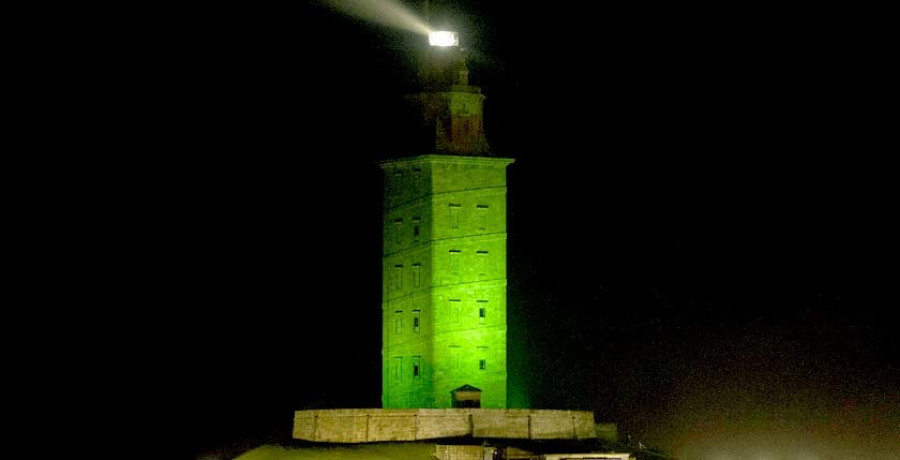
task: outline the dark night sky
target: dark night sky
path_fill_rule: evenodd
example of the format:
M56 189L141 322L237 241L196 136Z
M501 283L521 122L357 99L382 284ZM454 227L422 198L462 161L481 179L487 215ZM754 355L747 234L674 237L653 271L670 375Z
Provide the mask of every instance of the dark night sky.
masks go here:
M709 446L746 454L758 448L832 451L866 445L874 459L898 442L888 434L900 428L898 347L888 309L896 307L890 215L896 211L876 135L887 125L871 114L879 94L867 82L878 66L848 38L853 20L828 11L608 7L592 10L493 2L453 2L463 13L463 43L470 45L472 78L486 93L486 132L496 154L518 159L509 169L510 379L524 383L532 407L595 410L601 419L619 423L620 432L684 455L710 455ZM135 257L153 268L139 283L144 311L165 344L147 354L180 396L171 404L186 442L197 449L244 439L285 436L294 409L380 405L380 171L373 162L391 155L405 133L396 121L412 65L409 52L420 37L355 20L312 2L290 8L218 9L186 13L184 23L161 29L164 56L149 56L146 102L160 113L141 133L148 153L139 160L151 184L134 204L143 238Z

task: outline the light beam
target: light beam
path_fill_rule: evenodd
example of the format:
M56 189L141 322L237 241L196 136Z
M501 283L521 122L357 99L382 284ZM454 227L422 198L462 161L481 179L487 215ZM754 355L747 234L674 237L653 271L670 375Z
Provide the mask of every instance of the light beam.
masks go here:
M334 9L363 20L428 36L432 31L426 23L405 6L396 0L322 0Z

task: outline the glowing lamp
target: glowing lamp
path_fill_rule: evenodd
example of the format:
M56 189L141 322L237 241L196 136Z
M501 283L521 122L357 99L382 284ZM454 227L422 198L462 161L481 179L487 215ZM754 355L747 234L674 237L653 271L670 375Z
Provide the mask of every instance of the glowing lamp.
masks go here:
M429 33L429 42L431 46L447 47L459 45L458 35L454 32L450 31L434 31Z

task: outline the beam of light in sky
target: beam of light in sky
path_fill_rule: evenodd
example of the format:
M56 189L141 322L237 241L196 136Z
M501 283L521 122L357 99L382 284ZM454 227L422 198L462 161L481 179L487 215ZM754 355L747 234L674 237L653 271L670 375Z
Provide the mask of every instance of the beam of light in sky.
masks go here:
M382 25L405 30L425 35L429 34L431 30L425 22L397 0L321 0L326 4L337 10L354 17Z

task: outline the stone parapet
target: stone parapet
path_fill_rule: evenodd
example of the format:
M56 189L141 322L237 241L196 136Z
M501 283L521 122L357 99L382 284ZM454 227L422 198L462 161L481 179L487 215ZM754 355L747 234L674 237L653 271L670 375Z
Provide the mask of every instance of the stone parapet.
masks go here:
M295 411L293 434L295 439L317 442L350 443L397 441L413 441L433 439L466 437L545 440L554 439L596 439L593 411L579 411L509 409L336 409L330 410Z

